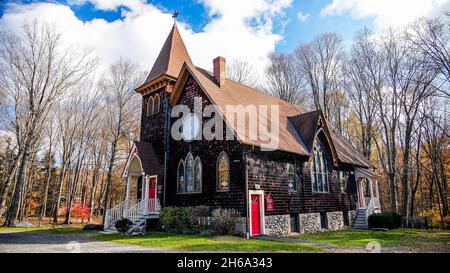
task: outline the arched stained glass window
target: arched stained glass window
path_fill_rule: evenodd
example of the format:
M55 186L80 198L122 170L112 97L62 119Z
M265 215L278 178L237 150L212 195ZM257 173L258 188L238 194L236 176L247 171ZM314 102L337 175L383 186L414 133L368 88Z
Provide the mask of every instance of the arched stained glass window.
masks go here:
M147 104L146 115L149 116L153 113L153 108L154 102L153 97L149 97L148 101L147 99Z
M229 160L228 156L225 152L221 152L219 155L217 162L217 190L220 191L228 191L229 189L229 184L230 176L229 178L230 171Z
M153 110L152 113L155 114L159 112L160 110L160 96L157 94L154 98L153 106Z
M316 137L312 153L310 168L311 168L311 174L312 186L313 192L328 192L328 172L327 167L328 163L326 154L322 143L319 138Z
M202 180L202 164L200 158L197 156L194 162L194 188L193 192L201 192Z
M177 192L180 193L184 193L185 191L185 164L183 159L181 159L178 165L177 172Z
M290 163L288 163L287 166L287 172L288 182L288 186L290 190L296 190L297 188L296 178L295 169L295 165Z
M181 194L186 193L200 193L202 190L202 164L200 158L197 156L194 161L193 154L189 153L184 160L181 159L178 166L177 181L177 192Z

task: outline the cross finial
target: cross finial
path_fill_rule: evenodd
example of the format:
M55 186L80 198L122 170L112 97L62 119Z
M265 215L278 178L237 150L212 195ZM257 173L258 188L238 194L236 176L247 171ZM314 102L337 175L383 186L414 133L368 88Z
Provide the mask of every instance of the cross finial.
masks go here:
M178 18L179 12L177 11L175 11L172 16L173 19L174 17L174 24L176 21L177 16Z

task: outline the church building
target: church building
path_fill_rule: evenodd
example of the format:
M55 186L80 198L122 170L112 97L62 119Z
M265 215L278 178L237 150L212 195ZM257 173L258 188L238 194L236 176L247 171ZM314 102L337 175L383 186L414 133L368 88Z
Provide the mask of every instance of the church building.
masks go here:
M226 77L226 59L220 56L212 60L213 68L212 72L196 66L191 58L175 22L146 80L136 90L142 97L141 126L140 140L134 143L122 175L127 184L126 200L108 211L107 224L125 216L136 221L143 218L157 218L161 209L167 206L190 206L205 205L214 208L236 209L240 214L239 232L249 236L264 235L286 236L292 234L348 227L367 228L367 216L380 210L378 184L372 172L372 165L332 125L320 111L312 111L300 106L292 104L232 80ZM268 149L259 136L249 138L249 130L258 125L247 123L243 129L228 120L226 115L221 112L229 106L247 107L278 106L276 148ZM174 108L183 105L193 112L196 101L203 108L214 104L219 110L218 116L224 129L234 135L233 139L211 139L185 137L193 127L196 131L205 126L212 117L205 114L199 115L192 114L190 122L184 122L181 131L184 138L180 140L173 137L173 128L179 118L172 113ZM265 115L271 125L272 116Z

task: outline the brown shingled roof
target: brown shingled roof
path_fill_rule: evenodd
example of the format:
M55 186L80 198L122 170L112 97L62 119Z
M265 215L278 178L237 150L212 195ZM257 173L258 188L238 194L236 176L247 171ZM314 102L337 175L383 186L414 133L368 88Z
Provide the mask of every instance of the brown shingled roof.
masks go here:
M163 75L168 75L176 78L178 75L184 62L192 64L192 62L185 45L183 41L179 32L176 24L174 24L171 31L168 36L153 66L146 80L143 85Z
M184 83L182 77L188 72L192 75L201 87L212 103L218 105L221 110L225 109L227 105L241 105L245 106L252 105L278 105L280 110L279 117L279 150L290 152L302 155L309 156L312 145L317 128L317 122L313 122L320 117L319 111L309 111L302 107L290 103L239 83L226 78L224 87L219 87L216 83L211 73L201 68L196 67L186 62L182 68L172 95L171 100L173 106L178 99L181 88ZM345 163L370 168L370 162L357 152L350 142L344 139L327 121L327 126L334 145L339 161ZM228 124L235 132L239 140L245 144L257 146L263 146L266 145L259 140L251 140L248 136L248 130L242 130L242 128L236 128L234 124ZM267 117L268 123L270 125L270 117ZM239 133L245 132L239 136ZM248 121L246 126L249 126Z

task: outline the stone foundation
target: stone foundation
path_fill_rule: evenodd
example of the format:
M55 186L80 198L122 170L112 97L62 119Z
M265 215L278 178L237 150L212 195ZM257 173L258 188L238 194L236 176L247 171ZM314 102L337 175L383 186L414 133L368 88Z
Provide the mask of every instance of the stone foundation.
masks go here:
M289 215L268 215L270 216L265 216L265 233L266 235L279 236L285 236L289 235Z
M304 214L299 214L300 228L300 232L303 233L309 233L316 232L321 230L320 219L320 213L308 213Z
M349 221L350 227L352 227L356 218L357 212L356 210L350 210L352 211L348 211L349 217Z
M336 230L344 227L344 221L343 212L341 211L338 211L334 212L327 212L328 224L328 229L332 230Z

